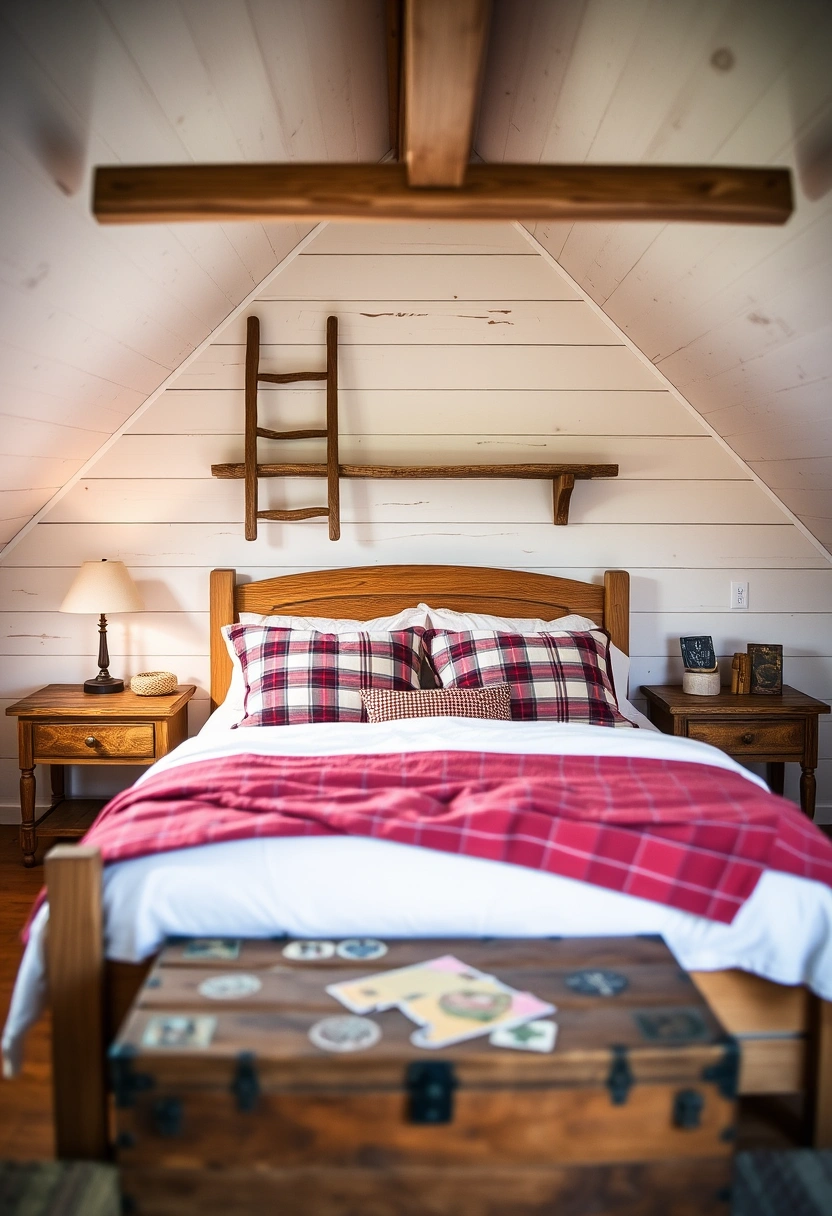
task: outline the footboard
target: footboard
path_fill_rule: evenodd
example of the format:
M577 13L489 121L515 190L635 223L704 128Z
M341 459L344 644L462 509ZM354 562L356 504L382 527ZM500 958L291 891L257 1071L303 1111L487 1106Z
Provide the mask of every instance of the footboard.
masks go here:
M102 864L98 849L81 846L56 846L46 857L45 868L50 910L47 952L53 1043L53 1077L57 1157L100 1161L108 1157L111 1144L106 1050L151 964L107 963L104 957L101 887ZM740 971L696 973L694 979L726 1029L739 1038L742 1049L741 1093L806 1093L811 1126L810 1139L816 1147L832 1147L832 1002L818 1000L804 989L781 986Z

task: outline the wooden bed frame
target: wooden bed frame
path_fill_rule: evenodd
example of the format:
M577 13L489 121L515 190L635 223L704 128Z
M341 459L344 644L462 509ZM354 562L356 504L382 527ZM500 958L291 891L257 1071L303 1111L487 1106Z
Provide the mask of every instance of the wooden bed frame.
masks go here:
M622 650L629 653L629 575L623 571L607 571L602 583L587 583L544 575L477 567L400 565L307 573L242 583L233 569L212 570L210 587L211 701L215 706L226 696L232 668L220 631L243 611L367 619L396 612L422 601L452 609L548 619L574 612L593 618ZM45 868L50 907L47 953L53 1036L53 1072L57 1156L78 1159L106 1159L111 1147L106 1051L150 965L114 963L104 960L100 854L84 846L58 846L46 857ZM741 1094L803 1094L806 1113L806 1139L818 1146L832 1146L832 1002L818 1000L803 988L781 986L737 970L692 975L727 1030L741 1039Z

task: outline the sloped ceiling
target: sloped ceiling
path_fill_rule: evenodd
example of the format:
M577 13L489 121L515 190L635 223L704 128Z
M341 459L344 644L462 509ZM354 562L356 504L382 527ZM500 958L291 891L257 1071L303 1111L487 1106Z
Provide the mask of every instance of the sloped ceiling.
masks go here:
M0 4L0 544L7 541L266 276L309 229L290 224L191 225L100 229L90 215L91 170L95 164L289 160L377 161L389 148L383 0L248 0L3 0Z
M784 228L592 223L528 226L543 245L818 539L832 551L832 7L827 0L595 0L587 3L503 0L496 7L476 149L486 161L771 164L793 168L797 210Z
M370 0L2 0L0 18L0 544L10 539L286 255L308 230L294 225L193 225L99 228L89 215L90 168L99 163L292 160L377 161L388 149L384 2ZM822 542L832 549L832 53L832 5L819 0L497 0L476 148L484 160L792 164L798 211L784 229L632 224L531 225L540 242Z

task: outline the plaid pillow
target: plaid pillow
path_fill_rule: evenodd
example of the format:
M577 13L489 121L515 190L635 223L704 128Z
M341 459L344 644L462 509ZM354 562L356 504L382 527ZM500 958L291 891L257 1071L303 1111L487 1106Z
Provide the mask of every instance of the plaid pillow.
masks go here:
M460 632L428 630L424 638L426 652L442 687L467 689L507 682L510 686L512 718L522 720L549 720L596 725L631 727L631 723L619 712L611 677L608 636L602 630L524 635L483 630Z
M236 624L226 627L226 635L239 656L246 684L245 715L239 726L281 725L366 720L360 689L378 688L406 691L419 688L422 627L390 632L357 632L336 634Z
M486 719L511 720L511 694L509 684L503 683L484 688L460 689L424 689L414 692L398 692L386 690L362 690L361 695L370 723L376 723L407 718L440 717L449 716Z

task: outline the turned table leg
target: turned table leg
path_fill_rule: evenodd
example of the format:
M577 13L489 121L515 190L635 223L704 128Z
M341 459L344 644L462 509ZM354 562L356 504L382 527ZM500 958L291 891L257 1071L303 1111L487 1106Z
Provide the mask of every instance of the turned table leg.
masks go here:
M800 800L802 809L809 819L814 820L816 793L816 779L813 767L802 765L800 784Z
M36 784L33 767L21 769L20 784L21 826L21 844L24 865L31 868L35 863L36 840L35 825L35 810Z

